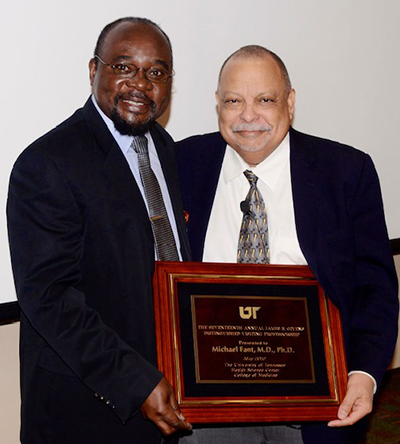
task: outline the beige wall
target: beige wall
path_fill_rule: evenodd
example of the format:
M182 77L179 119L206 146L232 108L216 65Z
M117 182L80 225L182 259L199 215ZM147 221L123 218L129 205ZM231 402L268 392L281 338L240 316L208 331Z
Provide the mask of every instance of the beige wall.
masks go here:
M7 325L0 326L0 444L16 444L20 443L19 436L19 422L20 406L18 348L19 334L19 323L15 323Z

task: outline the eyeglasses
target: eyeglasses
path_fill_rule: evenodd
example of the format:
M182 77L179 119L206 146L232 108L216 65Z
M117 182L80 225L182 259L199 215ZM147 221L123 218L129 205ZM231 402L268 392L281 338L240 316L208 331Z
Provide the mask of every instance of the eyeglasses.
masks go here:
M137 75L138 71L142 69L144 72L145 78L152 83L164 83L171 77L176 73L174 71L170 72L163 68L154 66L147 69L142 67L138 67L133 64L127 64L123 63L109 64L105 63L98 55L93 56L98 59L102 64L111 68L116 76L123 78L133 78Z

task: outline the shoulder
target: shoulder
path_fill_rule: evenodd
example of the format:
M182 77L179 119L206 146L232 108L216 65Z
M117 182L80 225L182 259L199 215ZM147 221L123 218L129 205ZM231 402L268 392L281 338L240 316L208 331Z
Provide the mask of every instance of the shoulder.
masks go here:
M153 138L155 138L160 142L161 142L166 145L170 145L174 144L174 141L169 133L157 122L155 122L150 131L151 134Z
M363 151L341 143L317 137L291 132L294 136L291 140L291 163L292 183L297 185L304 184L304 177L310 177L309 173L316 180L321 190L332 204L336 202L338 208L343 204L339 202L347 202L347 208L353 207L356 202L371 200L379 203L381 199L379 178L374 164L370 156Z
M60 169L61 165L71 164L71 159L77 156L71 156L71 151L81 152L85 150L81 149L83 145L87 146L85 124L79 109L69 118L33 142L21 152L14 163L12 170L12 176L20 175L30 179L43 180Z
M76 141L84 139L86 134L88 134L88 130L81 109L79 109L70 117L32 143L25 149L21 155L38 152L51 156L51 155L61 151L66 147L71 146L76 146Z
M95 109L90 97L84 107L77 110L68 118L64 121L29 145L20 155L15 163L17 164L25 158L46 157L54 162L67 160L72 161L81 159L88 154L91 156L97 150L96 137L99 138L108 129Z
M315 162L319 169L323 170L328 176L336 176L349 177L361 174L365 168L374 170L374 166L371 157L366 153L354 147L335 141L302 133L291 128L290 133L290 145L292 162L304 162L311 165Z
M346 144L335 141L329 139L303 133L291 128L290 131L290 141L292 149L300 151L302 150L314 153L320 158L326 158L331 160L329 161L349 159L361 160L368 156L365 152Z
M225 145L226 143L219 132L210 133L206 134L192 136L177 142L178 149L181 150L189 149L194 147L211 146L216 146Z
M181 141L177 142L177 153L178 159L182 162L187 162L196 159L200 157L212 159L220 158L225 152L226 143L219 132L192 136Z

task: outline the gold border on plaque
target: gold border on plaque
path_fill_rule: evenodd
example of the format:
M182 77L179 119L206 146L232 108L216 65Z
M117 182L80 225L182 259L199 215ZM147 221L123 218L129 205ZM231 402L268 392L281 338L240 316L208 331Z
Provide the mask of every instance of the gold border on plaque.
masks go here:
M240 396L226 397L189 397L184 395L183 372L181 358L177 286L179 282L188 283L226 283L246 281L251 285L253 280L263 285L263 281L275 280L302 281L299 285L307 285L308 281L318 284L307 266L256 266L252 265L157 262L155 277L155 317L159 322L156 326L157 351L160 367L174 388L177 399L186 418L193 423L204 422L221 422L288 421L327 420L335 417L339 405L345 394L346 389L347 375L342 331L338 311L327 298L320 286L318 291L324 301L318 305L325 318L324 346L330 395L302 396L244 397ZM308 329L310 334L309 315L307 310ZM309 333L308 340L311 348L311 339ZM334 332L331 326L334 320ZM225 384L218 379L217 383ZM171 340L169 347L165 346Z

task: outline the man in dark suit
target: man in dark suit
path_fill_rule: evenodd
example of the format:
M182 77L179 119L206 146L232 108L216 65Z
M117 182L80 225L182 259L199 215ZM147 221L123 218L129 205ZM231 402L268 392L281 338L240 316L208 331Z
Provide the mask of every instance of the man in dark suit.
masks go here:
M227 59L221 70L216 94L220 133L192 137L179 143L178 161L185 209L189 214L188 231L194 260L212 262L236 262L237 258L262 258L256 262L279 264L309 265L328 296L341 311L349 372L347 395L338 410L338 417L327 424L303 424L302 436L292 427L238 427L195 429L193 435L182 439L184 443L305 443L357 443L362 429L360 420L371 411L373 395L391 359L397 335L398 303L396 276L388 240L378 178L370 157L364 153L338 143L303 134L291 128L294 113L295 97L285 65L277 55L260 46L249 46L240 49ZM267 221L268 229L253 236L263 241L246 248L238 238L244 220L258 227ZM256 188L256 198L262 200L263 214L259 221L250 201Z
M28 147L18 159L12 172L7 209L11 255L17 293L21 309L21 377L22 419L21 440L23 444L160 443L161 432L168 436L179 429L191 429L181 414L170 385L156 367L155 332L152 297L152 281L155 259L164 258L162 242L157 239L156 222L162 218L169 228L169 248L176 260L190 258L176 168L173 141L155 120L165 112L170 100L172 76L172 52L169 39L159 27L149 20L129 17L108 24L99 36L94 57L89 64L93 95L74 115ZM153 206L144 174L156 175L158 200L167 216L151 216ZM151 165L143 172L135 143L145 144L144 157L149 156Z

